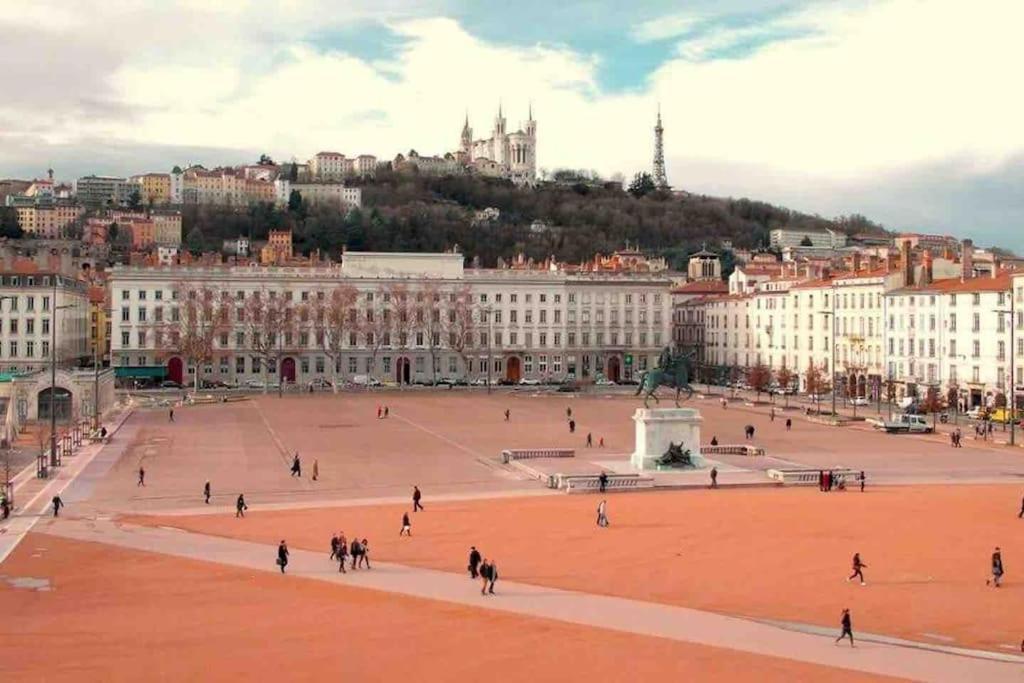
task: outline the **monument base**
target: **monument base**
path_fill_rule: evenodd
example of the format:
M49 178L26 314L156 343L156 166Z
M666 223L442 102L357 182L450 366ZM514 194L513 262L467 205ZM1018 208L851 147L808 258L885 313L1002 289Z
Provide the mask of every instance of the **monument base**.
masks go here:
M691 460L695 468L705 468L706 463L700 452L700 425L702 418L698 410L690 408L657 408L653 409L637 408L633 417L636 426L635 449L631 457L631 465L640 470L658 470L658 460L669 450L670 443L681 444L683 452L689 450Z

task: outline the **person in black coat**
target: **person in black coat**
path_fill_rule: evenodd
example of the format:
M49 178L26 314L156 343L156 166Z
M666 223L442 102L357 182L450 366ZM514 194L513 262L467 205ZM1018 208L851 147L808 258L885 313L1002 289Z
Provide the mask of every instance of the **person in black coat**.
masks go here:
M468 567L471 579L475 579L479 578L479 567L482 559L481 555L474 545L472 546L469 554Z
M283 539L278 546L277 557L277 564L279 565L281 573L285 573L285 568L288 563L289 551L285 541Z

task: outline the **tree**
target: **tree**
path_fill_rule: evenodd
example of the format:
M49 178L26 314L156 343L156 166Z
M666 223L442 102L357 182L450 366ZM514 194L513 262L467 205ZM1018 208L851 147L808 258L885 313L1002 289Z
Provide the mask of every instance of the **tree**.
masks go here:
M798 379L795 373L794 373L787 367L783 365L776 374L776 380L784 394L784 407L788 409L788 398L791 387L795 379Z
M283 291L262 289L248 295L243 306L244 327L249 349L259 360L263 378L263 389L266 394L268 387L268 371L272 368L278 373L280 359L291 344L296 321L295 310L291 302ZM282 379L279 373L279 387L283 389Z
M957 384L951 383L948 388L946 397L947 405L958 413L960 408L959 403L959 388Z
M264 153L259 156L258 165L274 165L273 159L268 155Z
M760 394L768 391L772 381L772 369L763 364L759 363L749 369L747 375L747 381L751 388L755 390L757 399L759 402Z
M438 355L441 347L441 338L444 331L444 324L442 318L441 301L444 293L436 283L427 281L417 293L416 325L417 331L422 333L431 358L431 378L433 383L437 383L437 371L439 363Z
M809 236L804 235L800 242L800 246L805 247L812 247L813 243Z
M303 203L301 192L298 190L292 189L289 194L288 205L288 212L297 213L302 209Z
M629 184L628 192L634 197L639 198L647 195L653 192L657 189L655 182L649 173L643 172L635 175L633 181Z
M230 306L224 290L219 291L206 286L196 287L193 283L179 282L174 287L169 319L160 319L166 318L165 309L159 308L153 326L155 337L155 346L161 356L180 355L187 365L194 368L194 390L199 391L199 379L204 365L212 363L216 355L218 340L230 330Z
M933 430L935 429L937 420L937 414L945 408L944 403L937 387L933 386L927 389L926 395L921 405L923 410L927 413L932 414L933 420Z
M186 246L193 255L199 255L204 251L205 239L202 229L197 225L190 230L186 237Z
M347 284L340 284L327 293L318 292L311 305L311 317L317 345L331 361L332 384L334 393L338 392L338 377L337 373L348 336L354 333L358 326L356 306L359 292L352 286Z
M809 362L808 367L804 375L805 381L805 390L807 394L813 396L817 407L817 412L820 412L820 396L825 390L826 382L820 369L815 366L813 362Z
M140 208L141 204L141 195L138 189L133 189L130 194L128 200L128 205L130 209L136 210Z
M468 375L469 361L469 355L477 322L473 294L467 284L449 294L449 303L445 320L445 327L448 338L448 347L453 351L458 354Z
M391 324L391 336L392 346L398 349L400 353L397 363L407 362L407 358L403 355L410 345L410 336L414 329L414 315L412 298L409 286L402 282L391 282L384 287L384 297ZM405 381L404 373L398 373L398 379L400 387Z
M390 345L390 334L391 328L390 311L384 300L384 292L382 287L375 292L369 292L366 301L366 306L360 318L360 330L364 336L364 345L370 349L371 353L368 374L372 376L377 370L376 357L383 346Z
M8 207L0 207L0 237L4 237L14 239L21 239L24 235L24 230L20 227L15 209Z

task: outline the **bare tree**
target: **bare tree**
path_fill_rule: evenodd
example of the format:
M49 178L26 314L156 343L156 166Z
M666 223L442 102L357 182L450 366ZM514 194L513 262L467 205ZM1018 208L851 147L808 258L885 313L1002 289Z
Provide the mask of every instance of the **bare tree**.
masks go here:
M788 408L788 399L790 388L796 375L784 365L776 372L776 380L784 394L785 407Z
M468 370L469 364L469 353L473 343L473 338L477 321L473 295L468 286L463 286L449 294L449 304L444 318L447 335L447 342L450 349L458 354L462 360L464 369Z
M340 364L347 337L357 329L357 313L355 308L358 297L358 291L352 285L342 284L326 293L320 292L311 305L312 322L317 345L331 361L331 371L333 390L336 394L338 390L337 368Z
M268 389L268 369L272 366L276 369L281 390L280 360L286 352L293 350L294 342L294 335L298 322L297 309L287 297L285 292L281 291L263 289L252 293L246 298L244 308L244 326L249 348L260 361L264 394Z
M431 374L432 382L436 384L437 380L438 355L442 344L442 336L445 331L442 315L441 304L444 293L437 283L427 281L417 294L416 326L418 331L422 333L431 358Z
M768 391L773 378L773 374L771 368L761 363L759 363L748 369L747 376L747 381L751 388L755 390L756 394L756 400L759 401L760 394Z
M390 314L392 339L392 345L402 353L408 350L410 343L410 336L415 330L414 315L413 294L408 285L402 282L394 282L386 285L384 289L385 303ZM399 374L399 386L403 383L404 374Z
M362 313L359 318L359 328L364 337L364 343L371 353L370 360L372 371L368 373L372 378L377 369L376 359L383 346L390 344L391 322L391 310L385 305L383 289L375 292L369 292Z
M154 345L159 356L179 355L185 359L187 365L194 367L194 389L198 392L201 368L215 359L218 338L230 329L229 315L230 307L224 292L220 293L209 287L180 282L175 285L169 320L161 308L158 319L153 322L152 329L155 336Z
M808 367L805 373L805 389L808 395L812 396L817 408L817 412L820 413L820 396L825 390L826 382L820 369L815 366L813 362L809 362Z

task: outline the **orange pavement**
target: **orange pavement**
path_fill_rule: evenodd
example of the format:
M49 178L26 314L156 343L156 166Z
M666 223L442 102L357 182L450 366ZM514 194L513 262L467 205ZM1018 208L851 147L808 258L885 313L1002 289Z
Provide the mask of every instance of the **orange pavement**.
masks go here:
M38 533L30 534L4 565L5 577L28 576L51 581L52 590L41 593L0 583L0 614L4 614L4 638L0 639L0 674L7 680L83 681L194 680L308 680L312 679L450 681L481 680L520 681L573 680L629 681L698 676L701 680L814 681L871 680L862 674L743 653L369 591L58 538Z
M600 530L593 524L597 496L565 496L433 504L425 490L426 511L413 516L413 539L397 537L402 506L342 508L269 512L251 511L245 521L222 515L131 520L271 543L286 537L292 546L326 551L332 530L369 537L376 559L462 572L470 543L498 560L505 579L761 617L834 626L842 606L852 608L857 629L941 644L995 649L1020 642L1024 629L1018 610L1024 598L1024 552L1024 522L1016 518L1021 490L1012 486L919 486L821 494L815 489L776 489L642 493L609 495L610 529ZM990 552L1000 544L1008 572L1003 589L986 588ZM846 583L852 553L861 552L869 586Z

